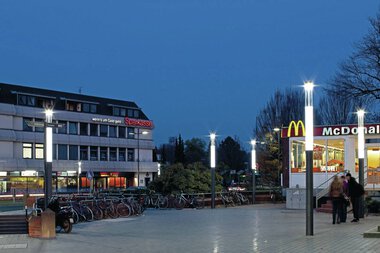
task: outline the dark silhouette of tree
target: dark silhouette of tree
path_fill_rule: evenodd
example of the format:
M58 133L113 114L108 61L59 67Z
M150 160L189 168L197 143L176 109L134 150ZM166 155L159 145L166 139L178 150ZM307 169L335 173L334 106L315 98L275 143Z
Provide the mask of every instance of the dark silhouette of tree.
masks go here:
M184 143L183 139L182 139L181 135L179 135L175 142L175 163L185 163Z
M206 156L206 152L205 147L206 149L206 142L201 139L197 138L193 138L185 141L185 149L184 154L186 159L186 163L189 164L193 163L198 162L206 163L207 159Z

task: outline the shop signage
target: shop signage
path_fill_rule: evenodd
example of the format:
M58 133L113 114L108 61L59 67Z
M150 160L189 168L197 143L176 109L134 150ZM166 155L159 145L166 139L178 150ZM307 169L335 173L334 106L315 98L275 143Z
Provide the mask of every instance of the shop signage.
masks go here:
M37 172L35 171L21 171L21 176L36 176L37 174Z
M314 136L331 136L352 135L357 135L358 131L358 125L341 125L339 126L318 126L314 128ZM300 119L298 122L292 120L287 128L283 128L281 134L282 138L297 137L305 137L305 128L303 123ZM380 134L380 124L369 124L364 127L365 134Z
M1 171L0 174L0 176L7 176L7 172L5 172Z
M105 123L116 124L121 124L122 122L122 120L119 120L107 118L94 118L96 117L92 118L92 121L95 122Z
M126 117L125 120L125 124L128 126L138 127L147 128L153 129L154 128L153 121L137 119L134 119Z

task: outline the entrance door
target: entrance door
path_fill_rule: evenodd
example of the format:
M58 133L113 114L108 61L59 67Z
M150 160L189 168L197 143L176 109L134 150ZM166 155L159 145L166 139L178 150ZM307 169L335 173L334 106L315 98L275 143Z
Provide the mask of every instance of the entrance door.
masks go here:
M380 184L380 147L367 147L367 184Z

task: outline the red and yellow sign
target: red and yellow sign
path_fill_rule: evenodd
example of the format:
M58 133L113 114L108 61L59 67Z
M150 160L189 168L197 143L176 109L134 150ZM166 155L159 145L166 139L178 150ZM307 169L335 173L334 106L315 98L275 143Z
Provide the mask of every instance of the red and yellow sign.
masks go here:
M285 135L289 138L290 137L299 137L297 136L304 137L305 135L305 128L304 123L300 120L298 120L297 124L295 121L291 121L287 130L287 135Z

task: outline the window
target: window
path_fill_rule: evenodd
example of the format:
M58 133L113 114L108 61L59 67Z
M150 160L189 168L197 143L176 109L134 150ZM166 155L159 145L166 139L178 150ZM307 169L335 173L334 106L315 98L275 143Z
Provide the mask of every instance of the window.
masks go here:
M37 119L36 117L35 121L36 125L35 123L35 131L38 132L44 132L44 126L43 128L44 124L44 120L42 119Z
M88 123L80 123L80 135L88 135Z
M76 145L69 145L69 160L78 160L78 146Z
M107 147L100 147L100 161L106 161L108 160L108 156Z
M75 122L69 122L69 134L77 135L78 133L78 124Z
M67 145L59 144L58 145L58 160L67 160Z
M126 111L128 111L124 108L117 107L113 107L113 114L114 116L118 116L125 117L126 115Z
M93 136L98 136L98 125L96 124L90 124L90 135Z
M97 105L93 104L90 104L90 112L93 113L97 113Z
M80 160L88 160L88 146L80 146Z
M26 159L32 159L32 143L23 143L23 158Z
M117 132L116 134L117 127L115 126L109 126L109 137L117 137Z
M134 118L139 118L139 111L138 110L134 110Z
M36 142L35 147L35 159L44 159L44 144L37 144Z
M37 107L44 108L53 108L54 103L53 100L45 98L36 98L37 102L36 101Z
M133 116L133 110L132 109L128 109L127 111L128 115L128 117L132 118Z
M74 111L81 112L82 110L82 104L79 102L70 101L66 101L66 110L69 111Z
M100 125L100 136L103 137L107 137L108 135L108 125Z
M59 124L63 124L63 127L59 128L58 129L58 133L61 134L67 134L67 122L65 121L58 121Z
M90 104L86 103L84 103L83 102L82 107L83 112L90 112Z
M126 136L130 139L134 139L135 137L134 131L135 129L131 127L129 127L128 126L127 131L128 136Z
M57 151L57 145L55 144L53 144L53 160L57 160L57 153L56 155Z
M126 161L126 155L125 157L126 153L126 149L124 148L119 148L119 161Z
M125 138L126 136L126 128L121 126L119 126L118 129L119 138Z
M127 152L128 152L127 155L128 161L134 161L134 149L128 149Z
M113 107L113 115L115 116L119 116L120 114L120 108L116 107Z
M115 148L111 147L113 148L109 148L110 152L109 157L110 155L109 159L110 157L110 161L117 161L117 148Z
M33 118L23 118L23 131L33 131L33 127L30 125L33 124Z
M18 104L20 105L31 106L35 106L36 104L36 97L27 95L18 95Z
M93 161L97 161L98 159L98 147L94 146L91 146L90 149L90 160Z

